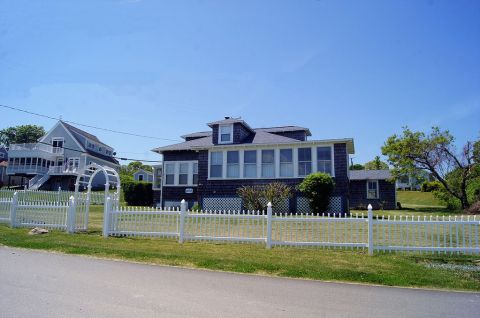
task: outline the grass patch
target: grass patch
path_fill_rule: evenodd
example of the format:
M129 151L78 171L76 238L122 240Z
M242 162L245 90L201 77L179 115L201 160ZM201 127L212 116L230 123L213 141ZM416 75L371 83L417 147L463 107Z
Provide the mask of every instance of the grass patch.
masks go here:
M435 198L432 192L410 191L397 191L397 199L402 205L407 207L412 206L437 207L440 208L444 207L439 200Z
M427 268L426 264L437 263L474 264L479 256L392 254L378 254L369 257L364 250L334 250L330 249L278 247L268 250L262 244L243 244L200 242L187 242L181 245L174 239L123 238L103 238L101 235L103 206L91 206L89 232L73 235L58 231L52 231L46 235L29 236L28 229L12 229L5 225L0 225L0 244L8 246L53 251L71 254L77 254L150 263L235 272L321 280L356 282L386 285L480 291L480 272L468 272L439 268Z
M0 244L12 247L28 248L74 254L158 264L255 274L322 280L354 282L396 286L432 288L480 291L480 271L464 271L441 268L427 268L427 264L437 263L441 264L445 263L475 265L480 256L410 254L394 253L380 253L370 257L365 250L340 250L313 248L276 247L268 251L263 244L242 244L203 242L188 242L181 244L172 239L126 238L102 238L103 206L92 206L90 210L89 232L70 235L60 231L52 231L46 235L31 236L27 234L29 229L12 229L5 225L0 225Z

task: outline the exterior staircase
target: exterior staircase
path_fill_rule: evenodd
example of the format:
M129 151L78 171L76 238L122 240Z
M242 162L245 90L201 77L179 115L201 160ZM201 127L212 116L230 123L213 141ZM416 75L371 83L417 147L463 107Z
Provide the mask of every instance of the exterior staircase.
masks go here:
M37 175L29 181L29 189L32 190L37 190L50 178L50 174L48 173L44 174L39 174Z

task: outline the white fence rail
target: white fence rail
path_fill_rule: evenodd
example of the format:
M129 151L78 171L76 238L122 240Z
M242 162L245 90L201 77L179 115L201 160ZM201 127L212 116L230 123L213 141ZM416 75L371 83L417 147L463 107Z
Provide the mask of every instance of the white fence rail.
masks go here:
M270 204L266 213L258 211L208 211L194 212L186 209L186 205L183 201L180 210L164 210L156 208L112 208L110 202L106 205L103 236L133 236L178 238L180 243L189 240L222 241L233 241L265 244L267 248L274 246L313 246L352 249L367 249L370 255L375 251L395 251L451 253L480 253L479 236L480 219L475 216L431 218L399 217L374 219L371 207L366 216L358 214L346 217L323 215L283 215L273 214Z
M11 199L16 191L18 194L18 200L21 202L37 202L54 203L52 202L61 203L68 203L70 197L74 196L75 192L69 191L61 191L60 189L57 191L29 190L20 190L4 189L0 189L0 200L5 199ZM90 192L90 204L104 205L105 197L103 190L102 192ZM82 192L78 195L80 199L86 200L87 192Z
M48 203L46 202L23 202L19 200L19 193L15 192L11 200L0 199L0 222L5 223L9 223L12 228L19 227L34 227L38 226L43 228L54 229L61 229L65 230L69 233L73 233L78 230L86 230L88 221L88 204L81 200L75 201L72 195L67 203L59 202Z

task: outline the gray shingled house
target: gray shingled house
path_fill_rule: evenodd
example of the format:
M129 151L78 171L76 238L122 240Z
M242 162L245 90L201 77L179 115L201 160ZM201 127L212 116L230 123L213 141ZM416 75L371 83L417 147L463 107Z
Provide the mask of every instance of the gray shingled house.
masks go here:
M283 182L293 187L297 186L309 173L320 171L330 174L335 180L336 186L330 201L330 212L343 213L349 211L349 155L354 154L354 143L352 138L320 140L308 140L311 135L309 128L294 126L288 126L264 128L251 128L245 120L226 117L226 119L209 123L210 130L183 135L184 142L154 149L153 151L163 155L163 169L162 190L155 190L154 200L157 205L168 206L178 206L181 200L185 199L191 207L195 202L205 209L243 209L242 201L236 194L237 189L244 185L261 185L276 181ZM293 197L280 206L274 207L274 211L283 212L305 212L309 210L308 201L297 191Z
M370 203L374 209L396 209L396 190L395 183L389 170L352 170L350 173L350 205L352 209L357 209L364 210Z

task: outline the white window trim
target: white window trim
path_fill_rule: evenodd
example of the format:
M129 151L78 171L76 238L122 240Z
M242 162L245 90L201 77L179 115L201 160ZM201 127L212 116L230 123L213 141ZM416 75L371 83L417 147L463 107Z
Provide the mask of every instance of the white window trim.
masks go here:
M173 164L174 166L174 184L166 184L166 168L165 168L165 172L162 171L162 178L163 187L194 187L198 186L197 184L193 184L193 164L195 163L199 164L197 160L191 160L189 161L165 161L164 163L165 167L167 164ZM187 163L188 165L188 183L186 184L179 184L179 180L180 164L182 163Z
M159 187L155 187L155 186L157 183L157 178L159 177L160 178L160 181L162 181L162 175L163 175L162 166L156 167L155 165L153 168L153 172L152 189L155 190L161 190L161 184L159 184ZM162 171L162 173L158 176L158 175L157 171L159 170Z
M335 178L335 163L334 144L318 144L309 146L300 144L300 145L291 146L277 145L264 145L263 147L257 146L240 148L238 147L233 148L227 147L223 147L219 149L208 149L208 171L207 180L264 180L287 179L302 179L306 176L298 176L298 148L312 148L312 173L317 172L317 147L330 147L331 151L331 160L332 172L331 177ZM293 153L293 177L280 177L280 149L292 149ZM243 172L244 168L243 157L244 159L244 152L250 150L257 150L257 178L245 177ZM240 164L240 178L226 178L227 162L227 151L235 151L239 150ZM262 150L274 150L275 159L274 161L275 177L261 177L262 165L262 157L261 159ZM210 161L212 152L222 152L223 160L222 173L222 177L210 177Z
M379 180L367 180L366 185L366 198L369 199L376 200L380 198L379 195ZM368 186L369 182L376 182L376 197L369 197L369 188Z
M228 124L226 125L219 125L218 130L218 144L229 144L233 143L233 124ZM222 141L221 138L221 128L223 127L229 127L230 129L230 140L228 141Z

